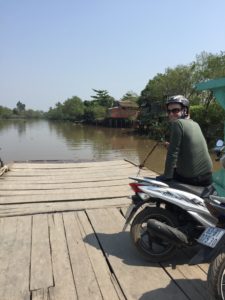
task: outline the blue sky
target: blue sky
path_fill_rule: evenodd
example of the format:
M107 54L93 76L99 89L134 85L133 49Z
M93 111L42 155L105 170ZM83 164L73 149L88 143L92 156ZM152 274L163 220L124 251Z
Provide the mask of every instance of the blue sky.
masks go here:
M196 55L204 51L218 54L225 49L225 0L191 0L187 1L177 0L12 0L0 0L0 105L14 108L19 100L25 104L27 109L32 108L46 111L58 102L62 102L73 96L77 96L84 100L89 100L94 93L91 89L105 89L116 99L120 99L128 90L139 94L150 80L158 73L163 73L167 67L174 67L180 64L188 64L195 60Z

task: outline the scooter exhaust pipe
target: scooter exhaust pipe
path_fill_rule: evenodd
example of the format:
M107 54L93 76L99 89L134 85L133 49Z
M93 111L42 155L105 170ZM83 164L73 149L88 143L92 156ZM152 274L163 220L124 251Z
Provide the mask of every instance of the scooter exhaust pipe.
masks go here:
M177 229L159 221L154 219L152 219L148 221L147 226L147 230L151 237L156 238L156 237L160 238L177 246L180 246L184 244L188 244L188 239L186 235L184 233Z

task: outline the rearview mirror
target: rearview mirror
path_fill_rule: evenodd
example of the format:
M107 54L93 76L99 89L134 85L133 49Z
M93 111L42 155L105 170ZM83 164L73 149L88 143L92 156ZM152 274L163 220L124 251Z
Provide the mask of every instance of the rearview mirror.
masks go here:
M223 140L219 139L216 143L217 148L218 147L222 147L224 144Z

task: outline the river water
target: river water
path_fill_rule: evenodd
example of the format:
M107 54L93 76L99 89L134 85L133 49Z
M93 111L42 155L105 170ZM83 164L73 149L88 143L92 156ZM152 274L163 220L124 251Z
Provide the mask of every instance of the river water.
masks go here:
M41 160L71 160L79 162L88 161L99 161L119 159L127 159L138 164L143 161L156 142L145 136L139 136L132 133L130 129L122 129L77 125L70 122L55 122L43 120L2 120L0 123L0 146L1 150L0 155L3 161L7 163L14 161ZM159 173L163 172L166 153L166 149L160 144L150 156L146 163L146 167ZM214 169L219 169L219 164L215 162ZM213 161L215 160L213 155Z

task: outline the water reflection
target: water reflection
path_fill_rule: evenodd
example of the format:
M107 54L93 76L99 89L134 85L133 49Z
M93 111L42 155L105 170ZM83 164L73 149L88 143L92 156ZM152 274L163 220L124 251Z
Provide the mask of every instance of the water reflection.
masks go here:
M85 126L76 125L70 122L50 122L42 120L31 120L23 121L13 120L0 121L0 147L2 147L1 156L5 162L16 160L58 160L92 161L101 160L122 159L126 158L138 164L143 161L146 156L154 145L156 141L153 141L144 136L138 136L130 133L129 130L121 129ZM147 167L159 173L163 171L166 153L166 149L160 144L145 163ZM218 162L214 167L218 169Z

